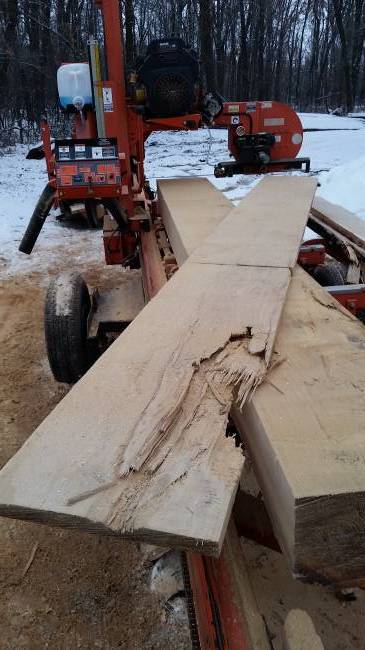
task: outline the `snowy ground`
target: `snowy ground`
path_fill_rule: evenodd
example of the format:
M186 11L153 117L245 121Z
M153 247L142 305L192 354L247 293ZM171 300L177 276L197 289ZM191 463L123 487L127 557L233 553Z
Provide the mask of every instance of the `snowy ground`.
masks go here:
M88 231L81 227L66 227L56 220L53 214L48 218L31 257L18 252L18 246L40 194L48 180L44 161L26 160L25 158L28 148L24 146L19 146L11 153L0 156L0 276L4 279L8 274L13 275L19 272L27 273L34 269L45 272L52 268L55 258L72 247L75 255L75 261L79 261L82 256L86 261L103 261L102 244L99 231Z
M46 182L45 161L25 161L26 148L20 146L8 154L0 155L0 272L2 276L38 270L47 273L61 252L73 249L75 262L85 261L85 265L91 262L102 262L103 254L100 232L87 231L82 228L72 228L61 225L52 215L48 220L41 234L33 254L29 257L17 252L18 245L38 197ZM319 193L332 202L341 204L365 218L365 184L363 180L365 169L365 157L361 155L365 148L365 120L318 114L301 114L303 128L347 129L305 133L301 155L310 157L312 171L317 174L320 184ZM204 130L196 132L185 132L153 134L147 143L146 172L154 187L157 178L196 176L207 177L233 201L238 201L261 179L257 176L236 176L230 179L214 179L213 164L227 159L226 132L222 130Z

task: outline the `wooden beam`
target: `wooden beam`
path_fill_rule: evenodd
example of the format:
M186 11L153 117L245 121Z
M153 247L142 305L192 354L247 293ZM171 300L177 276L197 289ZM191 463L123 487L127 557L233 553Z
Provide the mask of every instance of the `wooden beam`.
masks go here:
M272 370L268 379L255 393L243 413L234 408L233 415L250 452L268 511L275 528L275 533L296 577L317 579L346 585L363 584L365 577L365 528L362 515L365 505L365 478L363 444L365 429L365 327L345 310L303 270L298 267L294 270L275 346L279 365ZM179 219L174 227L183 232ZM186 256L194 251L186 245ZM180 193L184 194L183 180Z
M221 232L222 246L217 253L218 263L214 262L214 240L200 260L198 248L194 253L194 261L189 260L147 305L129 327L60 403L0 473L0 514L128 537L157 544L188 548L211 554L219 554L240 476L243 454L225 434L228 415L233 399L242 405L265 376L290 278L290 268L294 263L316 186L314 179L274 177L263 180L249 197L230 213ZM258 245L265 222L269 225L270 244Z
M144 292L146 301L154 297L160 289L167 281L155 235L154 230L149 230L151 231L141 233L141 259L142 275L144 287Z
M235 408L232 416L245 437L277 538L289 560L296 577L354 585L365 578L365 528L362 513L365 506L365 473L362 450L365 431L365 327L346 311L307 274L299 267L294 271L274 351L283 363L272 371L269 379L254 396L243 415Z
M188 178L186 179L166 179L158 181L158 193L159 209L172 247L179 267L190 255L214 230L229 213L234 205L206 179L200 178Z

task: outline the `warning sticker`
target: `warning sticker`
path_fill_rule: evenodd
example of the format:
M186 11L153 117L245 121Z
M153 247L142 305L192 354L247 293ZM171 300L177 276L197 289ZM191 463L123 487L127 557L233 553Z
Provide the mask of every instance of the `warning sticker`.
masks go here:
M261 107L264 109L268 109L272 108L272 101L263 101L265 102L261 102Z
M227 108L229 113L239 113L240 108L238 104L229 104Z
M102 159L103 157L103 151L102 147L92 147L92 158L95 159Z
M75 159L82 159L86 157L86 149L85 145L75 145Z
M58 150L59 160L70 160L70 147L68 146L59 146Z
M114 158L115 156L115 148L114 146L110 146L106 147L104 146L102 147L103 157L106 158Z
M285 119L283 118L265 118L264 121L264 126L283 126L285 123Z
M248 113L257 111L256 110L256 102L247 102L246 107L246 112Z
M107 112L113 112L113 97L112 88L110 87L104 87L103 90L103 103L104 111Z

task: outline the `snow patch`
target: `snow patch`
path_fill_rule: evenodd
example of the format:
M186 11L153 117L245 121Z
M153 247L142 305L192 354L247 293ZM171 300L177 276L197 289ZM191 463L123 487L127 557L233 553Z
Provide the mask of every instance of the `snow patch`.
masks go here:
M2 277L24 273L38 272L48 281L47 276L63 268L66 258L88 269L91 264L104 265L102 236L100 232L63 225L52 214L47 218L32 255L28 256L17 251L19 244L39 196L47 181L45 161L26 160L27 147L19 145L10 154L0 155L0 272ZM319 173L318 177L323 186L319 192L329 200L343 205L365 218L364 185L360 171L364 166L364 160L361 154L365 149L365 120L324 114L302 113L300 117L305 128L342 129L355 129L346 131L308 132L304 134L304 140L300 155L310 157L312 170ZM257 176L236 176L224 179L215 179L213 171L214 164L229 159L226 130L202 129L194 132L165 132L152 134L146 143L146 174L155 188L157 178L190 177L206 177L235 204L248 193L261 178ZM327 173L335 167L339 167L333 177Z
M64 273L58 276L55 280L53 286L55 301L56 316L68 316L70 313L72 296L73 294L73 275Z
M365 156L361 156L348 163L336 167L329 172L321 175L320 179L321 185L317 193L322 197L330 202L341 206L365 219Z

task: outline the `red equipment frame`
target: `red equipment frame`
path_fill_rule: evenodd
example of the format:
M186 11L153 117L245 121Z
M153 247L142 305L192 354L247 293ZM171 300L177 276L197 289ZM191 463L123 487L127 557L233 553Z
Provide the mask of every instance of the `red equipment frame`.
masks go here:
M146 192L146 181L144 173L145 141L152 132L167 130L195 130L203 126L203 118L200 112L175 117L147 119L137 108L134 99L127 96L127 87L124 66L124 51L119 4L118 0L95 0L95 4L102 12L104 27L104 39L106 66L108 79L98 83L98 91L108 88L112 97L112 107L104 111L105 135L107 139L116 139L118 172L101 163L96 174L85 164L57 162L52 150L48 125L43 121L41 129L50 184L56 189L55 201L64 203L88 199L116 199L129 220L129 230L135 235L117 234L110 231L110 223L104 234L106 264L121 263L130 252L132 241L136 249L139 238L139 233L147 229L150 222L150 210L151 192ZM245 167L245 173L287 169L290 162L299 167L301 159L294 160L300 149L304 132L297 114L290 107L273 101L253 102L225 102L221 111L211 124L228 128L228 147L233 157L237 157L236 130L239 126L245 133L254 135L270 131L276 137L270 153L270 165L250 166ZM91 110L75 116L72 135L74 139L98 139L95 115ZM77 172L85 175L85 183L81 186L72 182L75 167Z
M318 266L325 264L327 255L332 257L345 264L349 262L340 247L334 246L333 242L328 243L321 236L307 241L301 247L298 258L298 262L307 270L311 272ZM365 317L365 284L342 284L344 285L332 286L327 287L328 292L344 307L354 315L358 317L363 321Z

